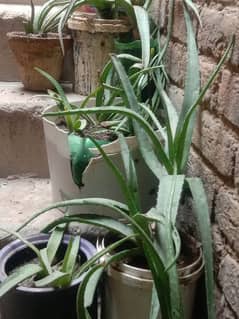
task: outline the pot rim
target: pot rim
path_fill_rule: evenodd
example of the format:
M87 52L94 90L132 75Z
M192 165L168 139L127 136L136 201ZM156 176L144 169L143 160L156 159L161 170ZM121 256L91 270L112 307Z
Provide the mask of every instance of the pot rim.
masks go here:
M6 265L7 261L16 253L28 247L21 240L17 239L12 241L3 247L0 252L0 282L7 278L7 274L5 270ZM51 287L41 288L18 286L14 288L17 290L26 293L43 293L52 292L58 290L66 290L70 288L79 284L82 280L85 275L84 273L80 277L72 281L72 283L69 287L61 288L56 289ZM91 258L96 252L95 246L87 240L81 237L80 243L80 247L79 251L83 252L87 260ZM46 243L50 236L51 235L39 233L41 234L36 234L26 237L29 240L35 244L39 244L45 241ZM68 243L70 239L70 235L65 234L63 238L63 243Z
M151 287L153 281L152 276L150 270L143 269L135 267L134 268L131 272L127 271L124 271L127 269L120 268L116 266L119 266L115 264L113 265L109 265L108 269L106 270L108 275L110 275L117 279L120 279L126 282L130 281L134 283L134 285L142 285L146 286ZM202 273L204 266L204 262L202 262L199 268L198 268L193 272L188 275L183 277L179 276L179 279L180 285L185 285L183 286L189 285L193 283L199 279Z
M184 267L180 267L176 268L178 269L179 278L183 280L186 280L193 276L199 272L201 272L204 266L203 255L201 246L199 246L198 249L199 253L196 259L190 264ZM120 263L115 263L112 267L116 270L127 273L130 277L131 276L135 277L135 275L141 277L146 280L152 280L152 277L151 272L149 269L137 267L123 262L118 262ZM105 246L104 242L105 238L102 238L100 243L100 240L97 240L96 247L97 251L101 251L100 250L105 248ZM101 260L101 261L105 261L105 260L104 256ZM196 268L194 267L199 266Z
M116 154L120 152L120 147L119 138L118 138L107 144L102 145L102 148L109 154L107 155L112 155ZM68 135L69 131L61 128L56 125L56 119L59 117L52 116L48 118L45 115L43 118L43 123L45 123L50 126L55 128L58 133L61 134ZM137 140L135 136L128 136L127 135L126 140L132 151L133 150L137 148ZM44 110L43 114L50 111L54 111L56 106L54 105L48 107ZM90 149L95 156L100 156L100 154L97 148L90 148ZM73 103L78 104L76 103L80 103L83 101L76 101Z
M19 39L30 41L32 40L37 41L35 40L44 41L55 40L59 41L59 37L58 33L54 32L50 32L45 34L47 36L42 36L39 34L27 34L23 31L10 31L12 32L7 32L6 35L9 41L10 40L15 40L13 39L21 40ZM65 41L69 40L72 40L72 38L70 34L63 34L63 40Z
M129 32L132 27L129 23L129 22L123 19L106 19L98 18L95 14L75 11L72 16L68 21L68 27L73 30L82 31L86 31L90 33L122 33Z

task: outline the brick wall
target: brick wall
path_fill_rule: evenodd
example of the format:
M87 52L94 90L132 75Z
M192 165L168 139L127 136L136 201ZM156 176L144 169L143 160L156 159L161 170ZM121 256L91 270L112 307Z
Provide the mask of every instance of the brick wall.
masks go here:
M231 35L235 33L237 38L235 48L230 60L225 66L205 98L198 115L197 126L195 130L191 157L190 174L202 177L205 184L212 213L214 243L215 249L215 267L217 282L216 292L217 300L217 318L224 319L232 319L239 318L239 0L198 0L202 22L202 29L195 22L200 56L202 82L204 82L208 75L217 63L225 48ZM184 74L186 61L185 52L185 30L181 0L176 2L173 38L168 55L168 69L172 82L169 92L175 103L179 104L182 99L182 89L184 81ZM158 13L156 18L163 30L167 22L167 0L159 0L154 6Z

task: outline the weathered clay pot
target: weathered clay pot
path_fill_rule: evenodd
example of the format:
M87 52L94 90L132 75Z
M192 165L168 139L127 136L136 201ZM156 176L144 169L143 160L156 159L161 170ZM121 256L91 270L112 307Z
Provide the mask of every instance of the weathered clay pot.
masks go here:
M94 13L85 13L76 11L68 22L68 27L73 30L74 48L75 81L74 82L74 91L83 95L87 95L93 91L99 85L99 77L105 65L109 59L109 54L114 52L114 40L117 34L127 32L130 30L130 26L127 21L123 20L109 19L98 19Z
M54 33L50 33L45 37L37 35L27 35L23 32L9 32L7 34L9 46L13 52L18 65L20 78L23 84L25 89L36 91L42 91L53 87L47 79L34 69L34 67L39 67L51 75L57 80L59 80L61 75L64 58L61 48L58 35ZM70 35L64 36L64 43L65 51L69 49L72 45L72 40Z

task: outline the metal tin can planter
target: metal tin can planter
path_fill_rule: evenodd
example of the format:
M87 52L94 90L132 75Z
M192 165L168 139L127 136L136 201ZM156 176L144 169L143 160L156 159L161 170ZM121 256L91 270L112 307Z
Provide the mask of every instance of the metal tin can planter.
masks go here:
M101 319L120 319L124 318L137 319L148 319L149 317L153 284L151 272L148 269L140 268L123 263L115 263L107 268L102 286L102 300ZM201 275L204 267L201 248L198 248L198 254L195 260L191 263L182 267L178 266L178 271L180 280L180 284L182 291L182 298L185 314L185 319L193 319L192 315L197 282ZM97 243L97 250L104 248L104 240ZM157 319L161 319L160 314Z
M36 288L21 286L16 287L10 291L0 299L0 315L1 319L51 319L55 318L62 319L76 319L76 294L78 287L82 281L82 277L73 281L72 285L66 288L60 288L56 289L52 288ZM16 267L23 263L23 259L26 262L34 258L34 253L22 242L18 240L15 240L4 247L0 252L0 281L6 279L8 273L12 271ZM83 260L89 260L95 253L95 247L88 241L82 238L81 240L79 253ZM49 236L44 234L38 234L28 238L31 242L39 247L44 247L48 240ZM70 236L65 235L63 241L63 248L67 246ZM92 307L93 316L96 312L96 307Z

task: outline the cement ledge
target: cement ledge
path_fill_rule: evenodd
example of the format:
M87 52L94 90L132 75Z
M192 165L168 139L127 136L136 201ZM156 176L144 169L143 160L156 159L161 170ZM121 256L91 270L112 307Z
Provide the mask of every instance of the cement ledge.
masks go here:
M38 94L40 93L24 91L21 83L16 83L0 82L0 162L0 177L7 177L8 175L29 173L39 177L47 177L49 176L44 136L41 115L43 110L54 103L49 99ZM69 89L66 89L68 98L72 101L79 101L82 97L71 92Z

